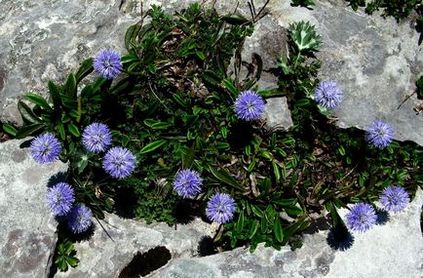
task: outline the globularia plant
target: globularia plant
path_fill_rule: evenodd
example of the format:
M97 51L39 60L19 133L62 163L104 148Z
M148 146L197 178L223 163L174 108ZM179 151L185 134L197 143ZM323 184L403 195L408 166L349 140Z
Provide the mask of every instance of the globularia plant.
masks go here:
M67 232L82 234L92 228L93 217L102 219L105 211L151 221L163 221L171 225L187 222L197 215L221 225L214 239L215 248L225 249L248 244L253 251L259 243L278 248L288 243L297 247L300 233L316 221L314 214L327 210L332 225L346 227L336 209L355 202L346 218L348 229L360 231L368 230L377 221L373 203L378 200L386 210L395 212L404 209L409 200L407 192L413 193L423 182L423 175L420 166L423 161L423 150L412 143L400 143L393 140L393 126L378 120L365 133L357 129L339 129L333 123L332 111L341 105L346 94L335 81L320 81L316 78L320 64L315 55L322 41L312 24L305 22L292 23L288 30L287 52L278 59L277 68L272 70L279 78L277 90L261 90L257 84L263 67L261 57L254 53L251 64L244 61L240 51L246 37L252 35L254 23L264 15L251 8L251 20L235 14L221 16L213 9L202 9L199 4L193 4L172 16L165 13L160 7L154 6L140 22L128 28L125 38L127 53L122 56L113 50L101 50L91 59L84 61L78 71L70 74L63 85L48 82L49 100L31 92L18 104L25 124L17 129L7 124L5 130L19 138L35 135L30 148L33 156L38 163L49 163L59 158L70 163L65 181L49 189L47 199L52 212L60 217L67 228L62 234L56 257L57 264L62 271L77 264L73 248L67 240ZM267 99L282 96L287 98L294 125L289 131L266 129L265 111Z

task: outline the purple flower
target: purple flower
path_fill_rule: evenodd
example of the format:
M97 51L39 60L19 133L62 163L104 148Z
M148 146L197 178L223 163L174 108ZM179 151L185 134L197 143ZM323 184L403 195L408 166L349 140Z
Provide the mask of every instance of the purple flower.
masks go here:
M113 50L103 50L99 52L98 52L94 60L93 66L98 75L99 75L107 79L112 79L119 75L121 73L122 69L122 64L120 55L115 51Z
M107 125L100 123L92 123L84 129L82 137L82 141L85 148L89 151L95 153L99 153L107 150L111 146L112 142L112 135Z
M206 213L207 217L212 221L222 224L229 222L233 217L236 209L236 205L234 199L230 195L223 193L215 193L210 199L207 204Z
M184 198L188 198L192 199L193 198L201 192L202 180L198 172L189 169L185 169L183 170L179 170L176 175L175 180L173 184L174 188L178 195Z
M386 188L385 188L380 196L379 200L385 210L390 211L395 213L400 211L404 209L408 204L410 200L408 192L402 187L398 186L390 186Z
M320 82L315 91L315 99L318 104L328 109L333 109L337 107L341 102L343 97L343 93L335 81L324 81Z
M31 146L31 151L33 159L38 163L43 164L52 162L58 158L61 152L62 148L60 143L58 139L51 133L44 133L32 139Z
M104 157L103 162L103 169L114 178L122 179L130 175L134 171L136 163L136 158L128 149L120 147L113 147L108 151Z
M77 234L82 233L86 231L91 227L92 223L92 213L91 209L86 206L83 204L79 204L75 206L74 206L71 210L67 216L67 222L70 229L74 234Z
M349 212L346 216L347 224L350 229L356 231L364 232L371 228L376 222L377 218L376 212L372 206L368 204L362 203L358 203L351 208Z
M251 121L260 119L262 117L265 110L265 103L262 97L253 91L243 91L238 97L235 102L235 112L238 118L247 121Z
M386 147L392 142L394 134L394 131L392 127L388 124L382 121L378 120L375 120L370 126L367 130L366 133L366 138L368 142L369 142L376 147L380 149L382 149Z
M62 216L66 214L70 211L75 200L74 190L68 183L61 182L48 189L47 194L47 204L50 209L54 215L58 216Z

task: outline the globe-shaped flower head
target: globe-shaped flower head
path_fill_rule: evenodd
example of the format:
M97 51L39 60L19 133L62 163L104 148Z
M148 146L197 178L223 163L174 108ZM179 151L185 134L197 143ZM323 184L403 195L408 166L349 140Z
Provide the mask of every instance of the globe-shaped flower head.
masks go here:
M68 226L73 233L76 234L82 233L86 231L91 227L92 223L92 210L83 204L79 204L75 206L71 209L71 210L67 216L67 220Z
M107 125L100 123L92 123L84 129L82 137L82 141L85 148L87 150L94 153L99 153L107 150L111 146L112 142L112 135Z
M192 199L201 192L202 180L198 172L188 169L179 170L176 175L173 185L175 190L180 197Z
M38 163L43 164L52 162L58 158L61 152L62 148L60 143L58 139L51 133L44 133L34 138L31 143L31 153L34 160Z
M333 109L337 107L341 102L343 97L343 93L335 81L324 81L320 82L315 91L315 99L318 104L328 109Z
M374 209L371 205L363 203L358 203L351 208L349 212L346 216L347 224L350 229L355 231L364 232L368 230L376 223L377 217L376 213Z
M388 186L390 187L385 188L380 196L379 200L381 204L384 208L385 210L396 213L404 209L408 204L410 200L409 195L406 190L402 187L398 186Z
M74 202L75 201L74 190L68 183L61 182L48 189L47 194L47 204L50 209L54 215L59 216L63 216L67 214L71 209Z
M120 147L113 147L107 152L103 159L103 169L114 178L122 179L129 176L134 170L136 165L136 158L128 149Z
M386 147L392 142L394 134L394 131L392 127L388 124L382 121L378 120L375 120L370 126L367 130L366 133L366 140L377 148L382 149Z
M265 110L265 103L262 97L253 91L245 91L240 93L238 97L235 102L234 108L236 114L238 118L246 121L250 121L257 120L261 119Z
M120 55L117 52L113 50L103 50L99 52L98 52L94 60L93 66L98 75L99 75L107 79L112 79L119 75L122 71L122 64Z
M229 222L233 218L236 209L236 205L234 199L230 195L223 193L215 193L210 199L207 204L206 213L207 217L212 221L222 224Z

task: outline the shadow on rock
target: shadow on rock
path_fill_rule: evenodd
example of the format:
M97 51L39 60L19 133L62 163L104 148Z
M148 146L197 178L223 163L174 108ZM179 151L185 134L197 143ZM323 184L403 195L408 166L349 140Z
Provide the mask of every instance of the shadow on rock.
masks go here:
M196 200L182 199L177 204L174 210L174 215L177 221L177 223L182 224L187 224L194 220L195 216L200 216L202 215L201 210L202 204Z
M209 236L203 236L200 240L198 246L198 252L199 256L207 256L212 255L218 253L214 240Z
M377 217L376 222L377 225L382 225L386 224L389 220L390 218L389 213L379 208L376 208L376 213Z
M50 177L48 181L47 182L47 187L50 188L57 184L58 183L63 182L67 182L67 178L68 176L67 172L64 172L62 171Z
M120 187L116 189L115 196L115 211L117 215L121 217L126 219L135 217L135 210L138 203L138 200L137 195L134 189L132 188L124 187Z
M342 225L338 225L337 227L334 227L330 229L328 234L327 241L327 242L331 248L335 250L344 251L352 247L352 246L354 242L354 238L352 234L350 233L346 227Z
M166 247L162 246L158 246L144 253L138 252L134 257L130 263L122 270L118 277L121 278L131 278L136 277L145 276L167 264L167 263L171 258L171 253Z
M73 242L79 242L89 240L94 234L94 232L96 228L96 224L93 222L89 229L86 231L82 233L76 234L72 233L69 228L68 228L66 219L63 217L57 217L56 219L59 223L58 227L59 233L59 235L63 237L68 239ZM95 218L93 218L93 221L95 221Z

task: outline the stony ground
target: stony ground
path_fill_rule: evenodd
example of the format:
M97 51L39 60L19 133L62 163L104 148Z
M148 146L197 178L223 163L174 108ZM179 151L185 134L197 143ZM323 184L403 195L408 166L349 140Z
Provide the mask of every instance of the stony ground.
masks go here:
M69 277L116 277L138 252L142 253L160 246L168 249L171 259L165 266L149 275L153 277L416 277L423 278L423 244L419 221L423 198L421 191L406 212L393 216L387 224L378 226L368 233L354 235L354 244L350 249L343 251L333 249L327 242L328 230L305 236L304 247L293 252L288 248L276 251L261 247L253 254L241 248L233 251L200 258L195 257L200 237L210 234L213 228L198 220L186 226L170 227L159 224L151 226L110 215L102 223L110 236L97 224L92 239L77 244L78 257L82 260L78 269L56 276ZM345 99L336 114L339 118L338 124L343 127L354 126L364 128L377 117L390 122L396 130L396 140L411 140L423 146L423 115L417 115L413 109L423 104L413 96L400 106L404 99L414 91L414 83L419 73L423 71L423 58L422 47L417 45L418 35L406 20L398 25L394 20L353 12L340 0L318 1L314 10L290 7L288 1L272 0L269 6L270 15L259 22L256 33L247 43L244 55L247 59L253 51L262 55L266 69L273 68L284 42L283 28L300 19L308 20L315 24L325 43L318 57L323 61L322 78L336 79L344 89ZM0 119L20 122L15 106L17 98L29 90L45 93L45 84L49 79L61 80L83 60L103 48L116 48L123 51L122 40L126 27L137 21L140 10L140 1L96 0L55 1L0 0ZM47 277L50 270L51 257L57 238L56 223L44 205L44 197L50 177L66 169L66 165L58 164L41 167L32 162L23 141L10 141L0 144L0 211L2 218L0 225L0 269L3 277ZM288 110L280 108L287 102L281 98L270 120L288 127L292 124ZM169 10L178 9L192 0L171 0L167 1L143 0L145 9L151 4L163 4ZM218 1L217 5L222 10L233 10L233 0ZM261 85L265 87L274 85L273 77L265 74ZM161 248L158 256L168 256ZM241 5L241 9L246 12L245 6Z

